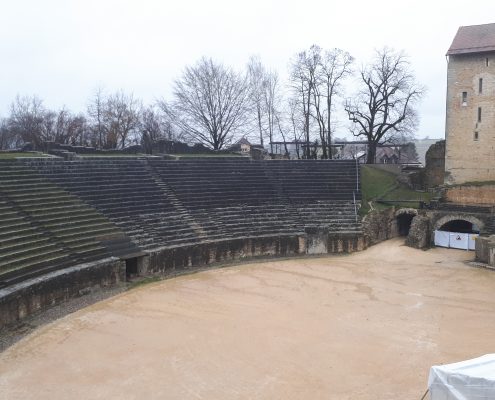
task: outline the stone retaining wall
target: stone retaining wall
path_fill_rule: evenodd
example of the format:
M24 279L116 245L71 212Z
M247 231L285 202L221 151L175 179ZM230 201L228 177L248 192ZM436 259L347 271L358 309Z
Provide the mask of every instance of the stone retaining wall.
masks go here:
M60 303L74 297L78 297L87 290L94 287L112 286L125 281L125 262L113 257L96 262L84 264L51 272L39 277L27 280L0 290L0 328L11 325L28 316L38 311Z

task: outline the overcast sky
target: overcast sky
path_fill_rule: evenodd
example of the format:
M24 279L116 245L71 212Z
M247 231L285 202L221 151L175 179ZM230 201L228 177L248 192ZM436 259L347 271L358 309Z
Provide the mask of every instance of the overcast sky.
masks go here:
M169 95L173 79L179 76L184 67L195 62L202 56L208 56L238 69L243 68L251 54L259 55L264 63L285 78L289 59L295 53L316 44L324 48L339 48L349 51L360 65L371 57L373 49L388 46L405 51L409 56L418 81L427 86L428 92L419 110L421 121L417 137L444 137L446 66L445 54L459 26L495 22L495 1L482 0L410 1L337 1L203 0L192 1L148 0L0 0L0 116L7 115L9 105L16 95L39 95L47 107L59 108L64 105L76 112L85 111L88 100L99 85L109 93L120 89L133 93L147 103ZM341 137L345 131L345 121L341 122Z

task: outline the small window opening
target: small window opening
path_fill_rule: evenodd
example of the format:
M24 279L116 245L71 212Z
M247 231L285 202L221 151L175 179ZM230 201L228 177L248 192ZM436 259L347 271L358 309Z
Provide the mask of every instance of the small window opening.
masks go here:
M465 106L467 105L467 92L462 92L462 105Z
M481 78L479 78L479 94L482 94L483 88L483 79Z
M480 107L478 107L478 122L480 123L482 120L482 108Z
M486 58L486 65L488 68L489 64L489 58Z
M474 132L474 140L477 141L479 140L479 133L478 132Z

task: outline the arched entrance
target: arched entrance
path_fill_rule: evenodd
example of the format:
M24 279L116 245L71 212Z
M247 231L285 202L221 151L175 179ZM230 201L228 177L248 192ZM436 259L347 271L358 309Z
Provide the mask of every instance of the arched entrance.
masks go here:
M418 214L417 210L408 208L397 210L396 214L397 228L399 236L408 236L412 221L414 217Z
M445 215L437 220L434 225L433 229L451 232L470 233L478 233L484 229L484 222L475 216L458 214L454 214L452 215ZM463 230L456 230L461 229Z
M450 215L445 215L436 221L434 225L434 243L438 246L445 247L468 250L475 250L475 238L484 227L483 221L471 215L461 214L452 214Z
M415 215L411 214L402 214L397 216L397 220L398 230L399 236L408 236L412 221Z
M444 231L452 232L467 233L479 233L479 228L472 222L461 219L455 219L450 221L449 221L442 225L439 230Z

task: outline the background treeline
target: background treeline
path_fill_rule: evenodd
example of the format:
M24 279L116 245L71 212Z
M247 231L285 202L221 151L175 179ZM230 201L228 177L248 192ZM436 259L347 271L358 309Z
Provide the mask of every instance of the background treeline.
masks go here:
M281 142L286 153L290 142L297 143L296 148L298 158L332 158L331 146L338 128L349 131L356 137L368 143L368 162L373 162L377 144L387 142L404 142L410 139L417 125L415 107L425 90L416 83L407 59L403 53L387 48L376 51L372 60L357 69L350 53L340 49L323 49L313 44L309 49L296 53L290 61L288 82L282 82L277 72L266 67L258 57L251 57L244 71L238 71L206 57L185 68L181 76L173 82L171 98L145 104L131 93L120 91L110 94L99 88L87 102L87 110L78 114L64 107L59 110L49 110L37 96L24 97L18 96L12 101L8 115L0 120L0 149L18 148L27 142L40 149L45 141L64 144L90 146L105 149L121 149L139 143L149 150L154 142L161 139L178 140L190 143L200 143L215 150L224 149L243 136L273 152L272 142Z

